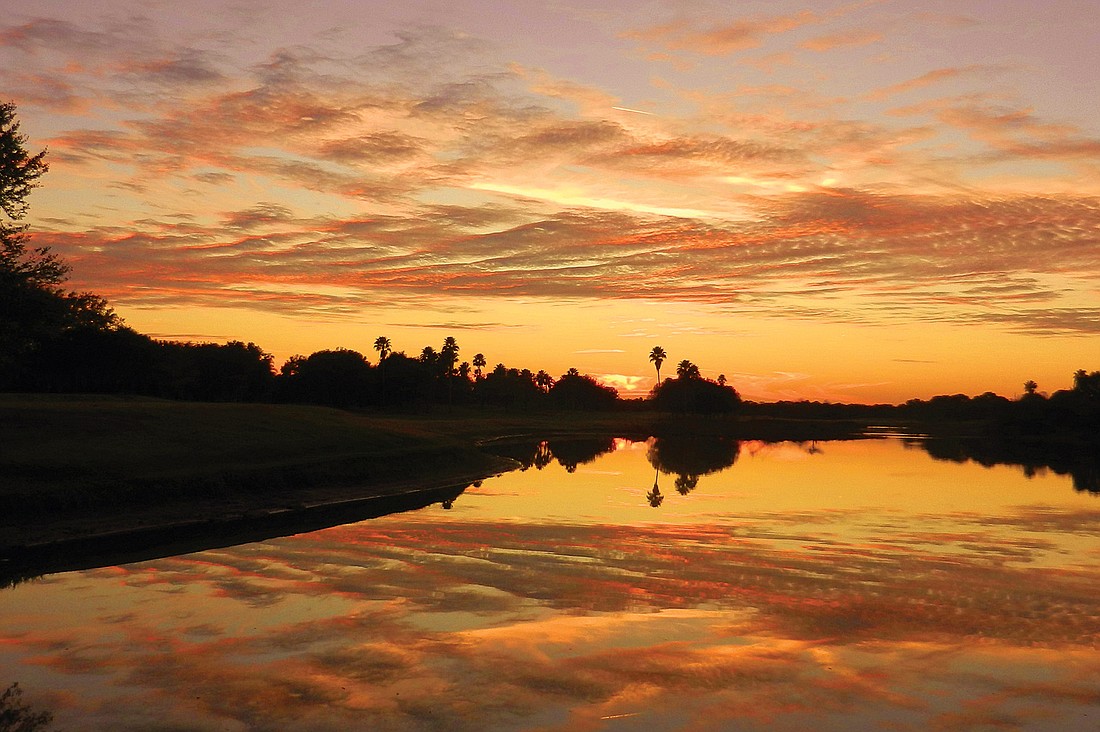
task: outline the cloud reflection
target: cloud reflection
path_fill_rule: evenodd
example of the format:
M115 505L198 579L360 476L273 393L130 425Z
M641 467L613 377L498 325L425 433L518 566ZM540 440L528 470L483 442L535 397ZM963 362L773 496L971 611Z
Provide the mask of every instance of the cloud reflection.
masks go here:
M1003 699L982 702L991 714L1014 714L1017 700L1048 695L1046 686L1025 680L1054 653L1061 667L1098 668L1089 648L1100 638L1095 567L1029 568L1029 553L1045 549L1040 543L1005 544L982 532L902 534L860 544L815 540L767 522L726 527L511 526L507 537L491 524L416 520L368 522L252 546L94 572L154 612L98 615L101 631L60 628L8 636L40 665L68 676L107 673L120 680L134 707L131 730L144 724L138 711L149 704L186 704L207 729L228 718L258 730L287 724L315 729L474 729L524 727L547 715L545 729L597 729L608 715L639 713L639 723L687 713L692 720L750 718L763 723L811 714L870 715L906 708L929 714L918 675L934 667L938 678L974 690L990 682L1002 688ZM1057 696L1070 706L1093 703L1100 692L1092 680L1068 676ZM945 730L973 724L980 712L957 709L937 718ZM952 666L976 654L989 666L980 672Z

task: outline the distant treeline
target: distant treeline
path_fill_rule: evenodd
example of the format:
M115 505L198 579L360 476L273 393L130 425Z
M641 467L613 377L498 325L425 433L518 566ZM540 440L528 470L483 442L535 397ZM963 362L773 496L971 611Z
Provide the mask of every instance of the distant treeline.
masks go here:
M988 392L974 397L959 394L909 400L905 403L869 405L803 401L745 402L731 385L701 377L693 363L682 361L675 378L665 378L643 399L624 399L613 389L572 368L557 378L540 370L510 368L501 363L489 368L482 353L464 361L455 338L445 338L439 350L427 345L415 356L392 351L388 337L375 340L373 363L363 352L347 349L320 350L307 356L293 356L276 370L273 357L254 343L187 343L159 340L140 334L113 319L67 325L42 334L0 372L0 391L132 394L183 400L310 403L343 408L421 409L441 405L470 405L517 411L536 409L585 410L643 409L692 414L730 414L785 419L934 424L980 424L1004 434L1100 433L1100 372L1076 371L1073 388L1044 395L1029 381L1021 398L1011 399Z
M1059 390L1048 396L1037 391L1033 382L1025 383L1025 393L1016 400L989 392L973 397L961 394L935 396L928 400L912 399L897 405L881 404L871 405L794 401L767 403L745 402L742 413L779 418L835 420L881 421L887 424L906 422L918 423L936 431L937 426L951 425L953 431L958 432L960 426L972 422L971 436L978 436L992 432L1004 436L1045 435L1073 433L1100 437L1100 371L1089 372L1081 369L1074 374L1073 389Z
M384 350L372 364L364 354L350 349L321 350L308 356L293 356L276 372L272 356L253 343L186 343L153 339L125 327L78 326L61 330L40 341L0 375L0 390L38 392L130 394L185 400L247 402L298 402L345 408L414 408L435 405L480 405L519 410L540 406L556 408L594 410L615 408L620 401L616 391L573 369L556 378L543 371L509 368L500 363L490 369L458 360L458 345L449 337L440 351L427 347L415 357ZM473 361L484 364L480 354Z

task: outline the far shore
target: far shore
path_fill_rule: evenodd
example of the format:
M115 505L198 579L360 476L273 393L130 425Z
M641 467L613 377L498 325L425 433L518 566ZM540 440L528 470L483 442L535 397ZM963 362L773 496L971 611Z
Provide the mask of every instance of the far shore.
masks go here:
M165 556L311 530L445 501L481 479L516 467L515 463L493 452L492 444L506 440L530 441L565 435L597 435L645 439L651 436L720 436L742 440L799 441L854 439L893 430L920 433L917 425L876 425L864 420L782 419L758 416L677 416L635 410L527 414L441 410L426 414L357 413L313 406L179 402L139 397L0 394L0 497L7 509L0 520L0 585L29 575ZM954 431L964 436L974 425L955 425Z

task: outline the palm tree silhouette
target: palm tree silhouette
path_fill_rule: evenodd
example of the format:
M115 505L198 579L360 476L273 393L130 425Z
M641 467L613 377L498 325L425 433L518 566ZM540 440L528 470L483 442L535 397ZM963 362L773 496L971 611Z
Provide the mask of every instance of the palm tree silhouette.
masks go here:
M374 343L374 349L380 353L379 367L381 374L381 405L385 406L385 362L392 349L392 344L389 338L384 336L379 336Z
M548 392L554 383L554 379L544 370L540 370L535 376L535 383L544 393Z
M646 497L649 505L655 508L659 506L663 501L664 497L660 490L658 482L659 482L660 469L655 467L655 476L653 488L647 492Z
M453 378L456 364L458 360L459 347L454 337L448 336L444 340L440 353L440 362L445 371L445 376L447 381L448 399L449 407L453 401Z
M483 375L483 368L487 365L487 361L482 353L477 353L473 358L472 363L474 370L475 379L480 380Z
M384 361L391 351L392 349L392 344L389 338L384 336L379 336L374 343L374 349L380 353L380 361Z
M677 364L677 377L687 379L700 378L700 371L697 365L686 359L685 359Z
M657 380L657 384L661 384L660 375L660 370L663 363L667 358L667 354L663 348L659 346L654 346L649 355L649 360L656 366Z
M645 495L650 506L656 508L660 506L664 499L664 497L661 493L659 487L655 485L653 489Z

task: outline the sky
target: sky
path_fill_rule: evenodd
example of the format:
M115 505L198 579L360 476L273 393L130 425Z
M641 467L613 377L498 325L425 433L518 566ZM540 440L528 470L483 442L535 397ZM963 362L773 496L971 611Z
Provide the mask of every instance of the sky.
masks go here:
M1070 387L1075 369L1100 369L1100 45L1100 2L1057 0L1042 5L1017 0L758 2L506 2L211 2L8 0L0 25L0 97L14 102L32 152L47 147L51 169L29 201L35 244L51 247L72 265L70 287L104 295L129 326L156 337L197 341L253 341L282 361L291 355L344 346L376 359L371 344L381 334L410 356L453 335L464 361L481 351L489 362L559 374L573 366L631 394L645 394L656 378L647 354L659 344L669 356L663 375L688 358L710 379L722 374L748 398L886 402L950 393L1019 395L1030 378L1047 392Z

